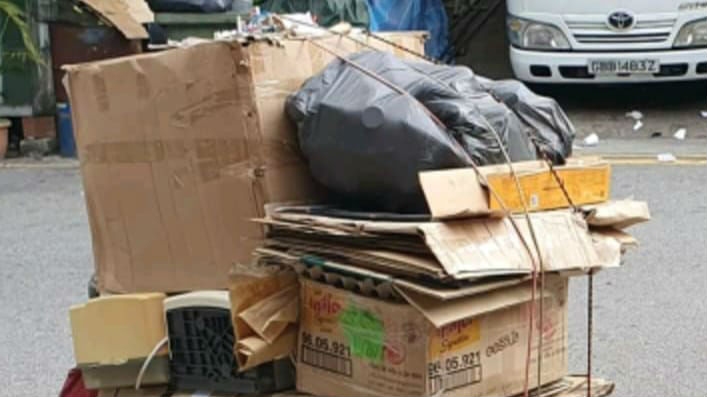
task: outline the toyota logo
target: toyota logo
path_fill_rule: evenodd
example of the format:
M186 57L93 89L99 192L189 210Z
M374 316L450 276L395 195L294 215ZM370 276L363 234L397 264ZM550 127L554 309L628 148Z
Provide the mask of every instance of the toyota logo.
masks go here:
M633 14L627 11L617 11L610 14L607 21L608 25L612 30L621 31L629 30L634 26L635 22L635 18Z

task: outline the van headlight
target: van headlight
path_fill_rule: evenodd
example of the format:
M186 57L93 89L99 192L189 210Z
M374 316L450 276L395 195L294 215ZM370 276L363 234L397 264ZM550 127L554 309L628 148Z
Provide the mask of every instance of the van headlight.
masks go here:
M685 24L680 31L677 36L674 43L674 47L678 48L697 47L702 47L707 46L707 19L702 19Z
M509 39L513 45L521 48L541 50L563 50L572 49L567 38L560 29L552 25L528 20L510 16L507 20L507 28Z

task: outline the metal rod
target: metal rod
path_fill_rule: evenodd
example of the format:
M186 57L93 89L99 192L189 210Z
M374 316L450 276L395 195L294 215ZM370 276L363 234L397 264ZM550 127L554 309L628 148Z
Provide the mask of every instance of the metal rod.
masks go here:
M593 281L594 273L591 268L588 275L588 291L587 302L588 306L587 311L588 318L587 325L587 392L587 397L592 397L592 351L593 317Z

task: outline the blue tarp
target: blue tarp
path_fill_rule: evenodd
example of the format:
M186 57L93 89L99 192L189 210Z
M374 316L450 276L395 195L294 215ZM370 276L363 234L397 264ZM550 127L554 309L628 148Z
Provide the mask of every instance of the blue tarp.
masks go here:
M390 31L423 30L429 31L430 37L426 44L426 55L439 59L444 54L448 44L448 20L442 0L368 0L370 23L369 27L371 31Z

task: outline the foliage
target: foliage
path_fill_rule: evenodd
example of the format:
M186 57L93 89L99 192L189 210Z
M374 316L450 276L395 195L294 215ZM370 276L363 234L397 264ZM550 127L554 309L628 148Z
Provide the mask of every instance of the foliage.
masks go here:
M21 36L24 47L24 50L18 51L8 51L2 53L3 63L7 60L13 63L18 62L25 62L29 60L42 64L44 63L38 50L31 36L29 26L27 22L26 15L20 7L8 0L0 0L0 40L1 42L10 24L13 24L18 30Z

